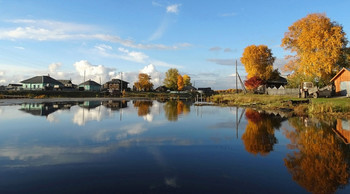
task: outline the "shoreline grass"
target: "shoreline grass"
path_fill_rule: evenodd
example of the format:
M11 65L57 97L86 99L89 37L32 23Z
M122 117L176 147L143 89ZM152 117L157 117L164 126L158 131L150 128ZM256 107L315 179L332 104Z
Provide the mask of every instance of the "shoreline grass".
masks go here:
M305 99L298 98L293 96L278 96L254 94L218 94L211 97L211 100L218 105L225 106L247 106L254 107L260 109L284 110L293 111L297 115L307 115L311 116L316 115L327 115L349 117L350 119L350 98L325 98L309 99L309 103L302 103L298 104L297 102ZM294 105L292 101L296 102Z

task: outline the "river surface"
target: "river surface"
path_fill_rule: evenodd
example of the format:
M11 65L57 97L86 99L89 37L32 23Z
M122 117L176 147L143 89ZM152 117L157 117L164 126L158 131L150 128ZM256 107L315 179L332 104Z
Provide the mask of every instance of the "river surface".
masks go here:
M66 102L27 104L7 106L0 106L0 193L310 193L350 193L349 180L350 176L350 149L348 143L350 132L348 120L319 120L310 118L290 117L286 114L273 112L259 112L248 108L201 106L193 106L191 102L173 101L164 102L152 101L83 101L81 102Z

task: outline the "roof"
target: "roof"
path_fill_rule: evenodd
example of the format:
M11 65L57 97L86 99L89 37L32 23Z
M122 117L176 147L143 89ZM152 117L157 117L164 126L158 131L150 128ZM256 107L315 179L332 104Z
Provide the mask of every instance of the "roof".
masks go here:
M186 86L182 89L185 90L197 90L195 87L191 86Z
M278 79L275 79L267 80L268 83L283 83L287 84L287 79L281 76L279 76Z
M86 81L78 85L90 85L101 86L101 85L94 81L90 80Z
M130 83L119 79L112 79L111 81L105 82L109 84L112 83L118 83L118 85L121 81L128 84Z
M63 84L72 84L71 80L56 80L62 83Z
M21 83L48 83L56 85L62 85L62 83L49 76L37 76L33 77L29 79L21 81Z
M333 81L345 71L350 71L350 69L348 68L343 67L330 81L331 83Z

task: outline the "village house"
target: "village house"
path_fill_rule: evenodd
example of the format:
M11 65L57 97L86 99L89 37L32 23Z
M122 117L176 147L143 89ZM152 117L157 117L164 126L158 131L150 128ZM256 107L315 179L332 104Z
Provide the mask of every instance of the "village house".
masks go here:
M64 85L64 88L62 89L67 90L72 90L77 88L77 85L73 84L71 80L56 80L60 82Z
M343 68L329 81L334 82L336 95L346 96L350 96L350 69L347 68Z
M101 89L101 85L95 82L96 81L89 80L84 82L78 85L79 89L79 90L84 91L100 91Z
M194 92L198 90L194 87L190 85L189 86L185 86L183 89L183 91L185 91Z
M6 90L14 91L18 91L23 90L23 85L21 84L9 84L6 88Z
M23 90L51 90L56 89L54 90L59 90L63 88L63 84L60 82L49 76L36 76L29 79L21 81Z
M128 88L128 85L129 83L125 81L118 79L112 79L112 80L107 82L102 86L102 90L107 90L111 93L113 93L113 91L119 91L126 90L127 92Z

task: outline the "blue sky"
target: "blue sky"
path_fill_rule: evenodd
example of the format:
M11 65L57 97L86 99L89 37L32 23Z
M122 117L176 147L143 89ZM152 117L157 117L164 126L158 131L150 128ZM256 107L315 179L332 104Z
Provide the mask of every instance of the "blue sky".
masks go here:
M277 59L275 63L276 68L283 66L285 62L284 57L288 52L283 50L280 46L283 35L293 23L311 13L325 13L329 17L343 26L346 33L350 33L350 1L297 0L283 1L250 1L246 0L192 1L131 0L125 1L95 1L81 0L68 1L58 0L0 1L0 84L17 83L22 80L37 75L44 75L49 74L56 79L71 79L77 84L83 81L84 71L87 79L104 82L115 77L119 78L122 72L124 79L132 83L136 80L139 72L149 73L157 87L164 78L164 73L170 68L178 68L181 74L189 74L197 87L211 87L215 89L235 88L234 61L240 58L246 46L264 44L271 48L274 55ZM244 77L246 73L243 66L239 63L239 73Z

